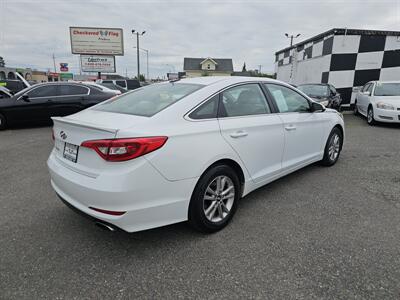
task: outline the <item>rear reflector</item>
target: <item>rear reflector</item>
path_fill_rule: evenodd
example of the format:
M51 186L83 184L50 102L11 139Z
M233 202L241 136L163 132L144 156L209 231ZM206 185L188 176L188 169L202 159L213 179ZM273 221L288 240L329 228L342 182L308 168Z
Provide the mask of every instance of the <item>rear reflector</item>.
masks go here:
M149 153L156 150L160 148L164 145L168 138L164 136L157 137L149 137L133 138L111 139L98 140L86 141L81 144L82 147L86 147L95 150L104 160L111 161L125 161L130 160Z
M110 215L116 216L120 216L126 213L126 211L112 211L100 209L99 208L89 207L91 209L98 212Z

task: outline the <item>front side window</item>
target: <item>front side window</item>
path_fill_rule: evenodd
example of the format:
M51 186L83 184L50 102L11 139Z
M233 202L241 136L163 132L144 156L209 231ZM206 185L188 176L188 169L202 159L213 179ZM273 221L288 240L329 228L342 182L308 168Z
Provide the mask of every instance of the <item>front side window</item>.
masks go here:
M371 83L367 89L366 91L371 95L373 88L374 84Z
M108 100L93 108L93 109L102 111L119 113L150 117L154 115L162 110L203 87L203 85L196 84L192 84L168 82L169 83L156 84L147 86L122 95L117 98Z
M377 96L400 96L400 83L377 83L375 88L374 95Z
M283 113L288 112L309 112L310 108L310 105L307 99L291 89L284 86L273 84L265 84L268 89L272 95L278 107L279 112Z
M218 111L219 95L217 94L190 114L189 117L193 119L207 119L216 118L218 113Z
M57 86L55 85L47 85L49 86L44 86L38 87L34 89L27 93L29 97L29 98L44 97L56 96L57 94Z
M366 83L368 84L364 85L361 91L364 92L366 92L368 89L372 84L370 83Z
M220 110L221 112L221 117L229 117L264 114L271 112L268 106L264 95L259 85L257 84L245 84L238 86L234 87L227 90L222 93L222 101Z
M337 91L335 87L331 85L329 85L330 89L332 94L335 95L337 94Z

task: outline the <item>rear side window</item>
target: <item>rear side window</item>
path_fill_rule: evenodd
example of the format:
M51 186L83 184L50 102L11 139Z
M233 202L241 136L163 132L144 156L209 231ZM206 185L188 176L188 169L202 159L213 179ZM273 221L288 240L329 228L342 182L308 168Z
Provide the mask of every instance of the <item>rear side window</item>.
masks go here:
M62 96L82 95L84 95L88 93L88 89L84 87L80 86L70 85L60 85L59 88L59 94Z
M221 111L221 117L229 117L264 114L271 112L267 104L266 99L259 85L257 84L246 84L237 86L224 91L222 94Z
M204 85L180 83L171 83L167 83L150 85L133 91L118 97L102 103L94 108L96 110L119 113L150 117L199 89Z
M189 117L192 119L207 119L216 118L218 113L218 109L219 95L217 94L190 114Z

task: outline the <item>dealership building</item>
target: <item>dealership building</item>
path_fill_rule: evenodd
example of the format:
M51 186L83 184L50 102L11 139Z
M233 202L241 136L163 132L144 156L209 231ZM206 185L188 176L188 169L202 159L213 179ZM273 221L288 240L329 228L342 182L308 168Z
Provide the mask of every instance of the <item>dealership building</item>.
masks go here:
M400 80L400 31L361 30L341 28L335 28L306 40L276 52L275 57L275 70L278 80L296 85L306 83L329 83L335 86L342 97L344 106L354 103L355 91L369 81L376 80Z

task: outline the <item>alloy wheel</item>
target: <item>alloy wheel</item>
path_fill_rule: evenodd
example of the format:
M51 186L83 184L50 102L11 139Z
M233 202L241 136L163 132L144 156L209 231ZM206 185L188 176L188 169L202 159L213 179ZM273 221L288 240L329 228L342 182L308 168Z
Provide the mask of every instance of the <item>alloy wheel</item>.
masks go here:
M369 108L368 113L367 119L368 123L372 123L373 121L373 112L371 108L370 110Z
M215 223L220 222L226 218L229 214L233 206L234 201L235 197L235 187L233 181L227 176L222 175L215 178L207 187L203 197L203 210L206 217L209 221Z
M335 161L337 158L339 154L340 150L340 138L338 134L333 134L335 135L332 135L330 143L328 152L329 156L329 158L331 161Z

